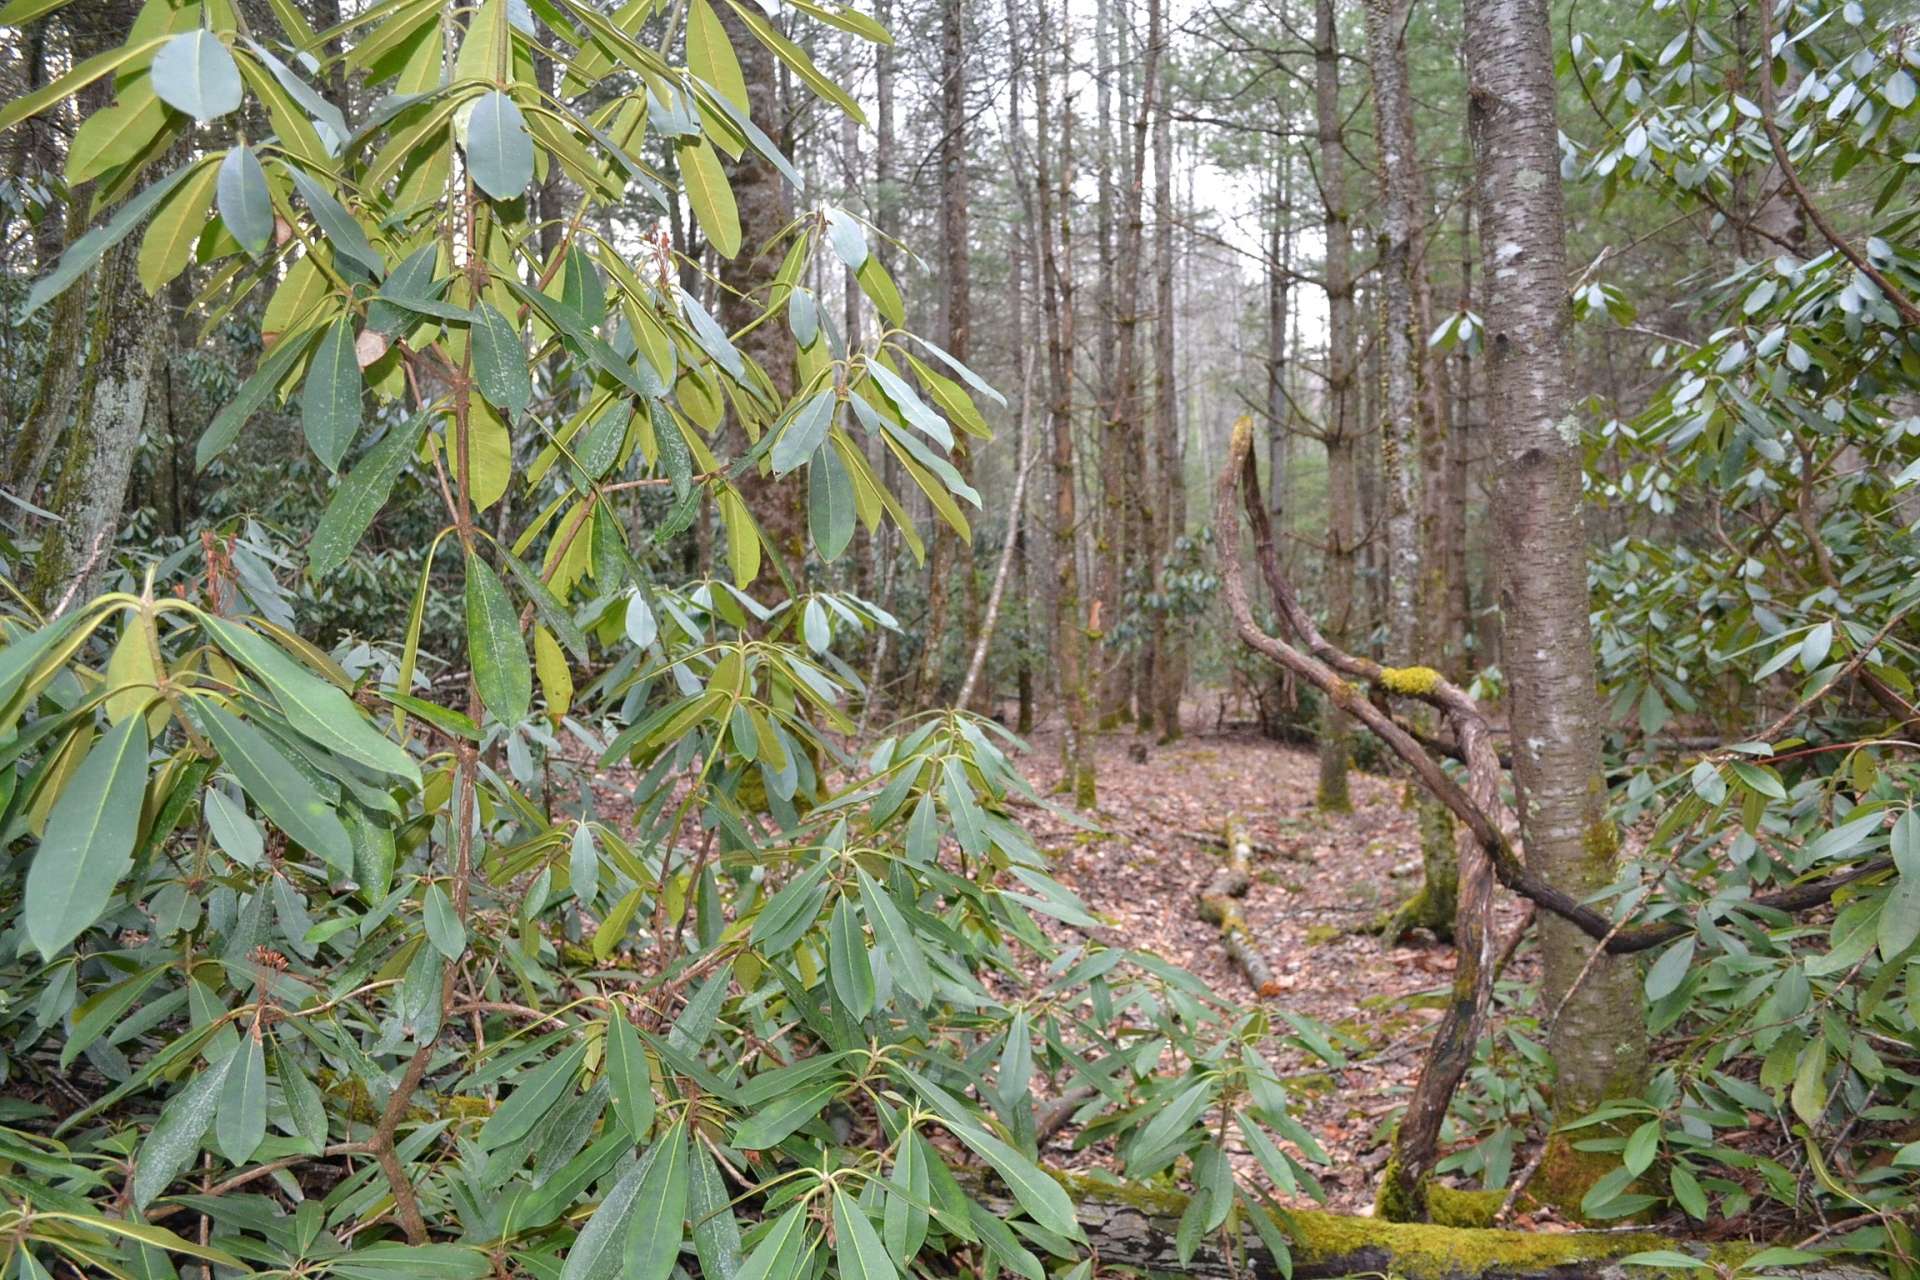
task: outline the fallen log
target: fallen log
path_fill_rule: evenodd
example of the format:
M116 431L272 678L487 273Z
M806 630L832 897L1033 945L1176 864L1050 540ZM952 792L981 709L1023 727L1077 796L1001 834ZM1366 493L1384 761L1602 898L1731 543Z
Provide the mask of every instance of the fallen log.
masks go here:
M1271 1216L1288 1240L1293 1280L1326 1280L1354 1276L1391 1276L1414 1280L1665 1280L1669 1277L1713 1275L1716 1263L1731 1271L1761 1246L1698 1243L1649 1232L1584 1231L1540 1232L1403 1223L1310 1210L1281 1210ZM1101 1266L1134 1268L1152 1274L1214 1280L1276 1280L1288 1274L1252 1226L1244 1222L1232 1250L1222 1232L1201 1240L1189 1260L1181 1262L1176 1235L1190 1197L1176 1191L1125 1189L1088 1176L1056 1173L1075 1202L1078 1220ZM1768 1268L1768 1274L1793 1276L1800 1280L1875 1280L1876 1272L1836 1261L1789 1268ZM1660 1250L1709 1264L1707 1269L1621 1263L1621 1258ZM978 1187L975 1194L992 1213L1013 1214L1014 1202ZM1435 1196L1437 1213L1450 1198L1473 1201L1472 1192Z
M1252 884L1250 862L1251 845L1244 826L1236 817L1227 823L1225 845L1228 854L1222 865L1202 888L1198 896L1197 913L1200 919L1218 928L1224 949L1260 996L1279 995L1280 988L1271 968L1260 954L1240 912L1238 901L1246 895Z

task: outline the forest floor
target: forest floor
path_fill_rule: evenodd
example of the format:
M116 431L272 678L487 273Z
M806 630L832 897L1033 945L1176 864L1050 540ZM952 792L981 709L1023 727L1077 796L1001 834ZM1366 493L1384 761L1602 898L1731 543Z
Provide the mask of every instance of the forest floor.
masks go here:
M1024 824L1056 858L1055 875L1112 925L1101 940L1151 952L1194 973L1225 999L1306 1014L1329 1027L1349 1061L1335 1070L1276 1036L1269 1058L1288 1080L1301 1120L1324 1146L1332 1163L1319 1173L1331 1208L1355 1213L1370 1207L1396 1115L1413 1083L1454 968L1454 950L1421 931L1391 948L1366 929L1420 886L1418 834L1402 781L1353 771L1351 814L1322 814L1315 807L1319 764L1313 748L1275 743L1247 730L1195 735L1164 747L1126 731L1102 735L1097 750L1098 806L1084 831L1041 811L1022 810ZM1275 975L1278 994L1261 998L1230 961L1214 928L1196 917L1196 896L1225 854L1205 840L1219 835L1230 816L1244 820L1255 843L1253 884L1241 906L1248 928ZM1061 778L1058 736L1041 732L1018 766L1043 795ZM1521 911L1510 899L1496 905L1497 939L1506 940L1521 921ZM1531 948L1522 948L1504 975L1510 981L1535 978Z

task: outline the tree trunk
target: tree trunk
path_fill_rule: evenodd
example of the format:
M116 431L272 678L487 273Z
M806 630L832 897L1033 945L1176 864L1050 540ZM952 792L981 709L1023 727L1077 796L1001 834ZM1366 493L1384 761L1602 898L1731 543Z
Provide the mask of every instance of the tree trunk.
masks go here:
M964 0L943 0L941 7L941 135L939 149L941 173L940 228L944 290L942 342L951 355L965 363L970 357L971 300L970 281ZM934 524L928 571L928 620L916 682L916 703L939 699L943 671L953 572L963 560L958 535L942 521ZM964 437L952 460L964 479L971 472L969 447Z
M1164 602L1168 598L1167 561L1177 539L1184 534L1187 516L1175 344L1173 161L1171 98L1164 85L1169 36L1166 0L1150 0L1151 38L1155 48L1148 61L1159 70L1160 83L1154 97L1156 319L1154 332L1157 384L1153 436L1159 489L1153 540L1145 568L1152 576L1156 592ZM1142 700L1154 699L1161 742L1172 742L1181 737L1180 701L1184 690L1186 663L1183 643L1164 606L1154 612L1150 642L1152 689L1142 689Z
M1324 203L1325 283L1328 310L1327 393L1324 440L1327 461L1329 518L1326 578L1329 635L1335 644L1351 648L1355 640L1354 583L1357 573L1355 444L1353 419L1355 338L1344 139L1340 102L1338 26L1334 0L1315 0L1315 116L1320 186ZM1351 727L1343 711L1326 702L1319 756L1318 808L1333 812L1350 812L1349 768Z
M1411 0L1366 0L1366 25L1382 179L1381 284L1385 315L1381 358L1385 365L1381 450L1389 587L1388 631L1391 663L1413 665L1437 663L1430 649L1439 642L1421 626L1423 597L1431 598L1431 574L1422 572L1438 556L1422 555L1423 525L1430 526L1430 476L1430 412L1423 399L1421 352L1425 337L1415 332L1420 284L1416 242L1423 219L1420 209L1404 34ZM1424 876L1422 887L1383 923L1383 939L1391 945L1412 928L1425 927L1444 939L1451 937L1457 881L1451 818L1429 798L1416 796ZM1431 729L1431 717L1416 708L1418 727Z
M783 256L774 240L792 219L792 199L784 177L757 151L749 147L725 167L738 210L742 251L720 265L720 322L733 334L752 325L768 308L772 282ZM748 507L795 580L797 590L804 584L807 535L804 486L778 481L755 470L740 478L739 487ZM728 5L715 9L738 56L746 87L750 120L776 141L786 133L775 56L756 38ZM740 349L765 371L782 403L794 390L794 343L789 327L779 319L752 327L739 340ZM765 602L784 596L775 577L760 583L759 598ZM747 448L744 431L737 447Z
M98 300L87 342L87 360L74 401L73 424L67 434L58 479L46 506L59 520L46 531L36 559L30 593L42 608L54 614L93 595L103 567L109 561L146 412L154 358L165 326L158 324L154 306L136 278L137 249L129 242L110 251L96 270Z
M1581 436L1570 366L1564 213L1557 144L1552 46L1545 0L1469 0L1465 12L1471 122L1488 328L1486 368L1493 470L1498 479L1495 519L1504 571L1501 595L1516 786L1528 865L1555 887L1582 899L1614 879L1619 840L1607 812L1587 580L1587 550L1581 512ZM1630 959L1600 956L1580 979L1594 946L1575 927L1556 917L1540 921L1546 1007L1555 1011L1548 1044L1558 1070L1553 1099L1556 1115L1569 1120L1612 1097L1635 1094L1646 1080L1648 1050L1636 968ZM1566 1137L1556 1137L1535 1184L1557 1203L1577 1207L1588 1183L1613 1164L1612 1156L1577 1152Z
M1046 321L1054 487L1055 595L1053 626L1059 701L1064 723L1062 747L1065 785L1079 808L1092 808L1096 801L1096 781L1088 733L1089 695L1082 649L1089 627L1081 615L1076 540L1076 485L1072 414L1073 282L1069 201L1072 189L1071 112L1063 107L1059 130L1060 155L1056 174L1048 121L1054 72L1043 55L1037 74L1036 180L1041 216L1039 221L1043 307ZM1070 25L1062 21L1059 35L1064 39Z

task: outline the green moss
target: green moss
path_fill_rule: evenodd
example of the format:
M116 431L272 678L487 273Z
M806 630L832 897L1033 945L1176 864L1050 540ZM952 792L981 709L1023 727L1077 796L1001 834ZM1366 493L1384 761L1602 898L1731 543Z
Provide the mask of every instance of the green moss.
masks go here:
M1376 678L1376 683L1389 692L1400 695L1418 697L1430 695L1442 680L1441 674L1433 668L1425 666L1413 666L1402 668L1383 667Z
M1556 1134L1548 1139L1547 1149L1529 1186L1529 1193L1539 1203L1550 1206L1570 1221L1584 1221L1580 1207L1585 1196L1599 1179L1619 1167L1619 1158L1615 1153L1583 1151L1575 1147L1568 1135ZM1605 1132L1607 1127L1583 1131L1582 1137L1593 1137Z
M1598 817L1588 823L1583 834L1583 848L1593 863L1597 874L1610 876L1620 847L1620 837L1617 825L1607 817Z
M1506 1191L1474 1191L1455 1188L1433 1182L1428 1189L1428 1211L1433 1224L1458 1228L1491 1228L1506 1196Z
M1313 1211L1286 1211L1277 1215L1293 1243L1296 1265L1347 1256L1369 1248L1390 1252L1394 1274L1410 1280L1433 1280L1454 1275L1479 1275L1498 1269L1503 1272L1532 1271L1620 1257L1633 1252L1673 1246L1673 1241L1641 1234L1599 1236L1577 1233L1538 1233L1485 1229L1466 1229L1435 1224L1399 1223Z
M1370 1250L1388 1253L1394 1276L1409 1280L1441 1280L1445 1277L1544 1270L1609 1260L1640 1251L1681 1248L1681 1242L1649 1233L1545 1233L1463 1227L1438 1223L1399 1223L1312 1210L1282 1210L1274 1215L1291 1242L1295 1263L1312 1265ZM1128 1205L1154 1218L1173 1219L1185 1211L1189 1197L1171 1188L1119 1184L1106 1177L1053 1171L1053 1175L1076 1201L1091 1200ZM1449 1214L1499 1193L1455 1192L1435 1187L1434 1206L1447 1205ZM1636 1280L1667 1280L1668 1273L1660 1269L1636 1269ZM1745 1257L1751 1247L1737 1247Z
M1091 768L1083 768L1076 771L1074 790L1076 807L1082 811L1095 808L1097 797L1095 774Z
M1339 926L1327 925L1313 925L1306 930L1305 941L1309 948L1320 946L1342 937L1346 931Z

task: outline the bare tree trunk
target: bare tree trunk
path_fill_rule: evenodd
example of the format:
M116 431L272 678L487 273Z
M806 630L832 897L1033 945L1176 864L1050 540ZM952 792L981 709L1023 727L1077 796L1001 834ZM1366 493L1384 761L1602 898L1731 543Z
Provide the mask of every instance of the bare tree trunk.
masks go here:
M943 345L962 363L969 359L971 316L966 115L965 0L941 0L941 135L939 149L941 173L940 227L943 255ZM958 535L942 522L935 522L929 560L927 629L915 682L917 702L938 698L943 670L953 572L961 559ZM956 452L953 461L964 478L971 472L970 452Z
M1148 515L1155 533L1144 565L1163 601L1168 596L1166 564L1175 540L1185 532L1186 511L1179 411L1179 386L1175 359L1176 313L1174 285L1174 214L1172 190L1173 156L1170 95L1163 86L1169 39L1166 0L1150 0L1150 66L1159 71L1158 91L1151 94L1154 112L1156 319L1154 332L1157 384L1153 435L1159 488L1157 511ZM1142 689L1142 701L1156 701L1161 742L1176 741L1181 735L1180 703L1185 681L1185 652L1164 608L1154 612L1150 645L1152 689Z
M1268 235L1266 375L1270 513L1281 541L1283 563L1290 562L1290 515L1292 504L1292 437L1287 386L1287 362L1288 312L1292 238L1288 175L1291 168L1291 156L1282 149L1273 180L1273 218Z
M725 167L740 217L741 253L720 263L720 320L730 333L748 329L738 342L743 352L763 368L783 402L794 390L794 340L785 322L753 324L767 308L773 279L781 263L781 249L772 243L792 219L792 198L784 177L764 158L750 147ZM807 536L804 488L750 471L739 480L743 498L800 587L804 583ZM751 32L729 6L716 9L739 60L748 95L750 119L771 138L780 139L786 128L774 56ZM763 600L783 597L777 579L762 579L760 595ZM746 448L744 433L738 447Z
M1570 366L1564 211L1557 144L1552 44L1546 0L1468 0L1465 11L1471 121L1484 274L1489 417L1499 495L1494 505L1504 576L1501 593L1516 785L1528 866L1558 889L1581 899L1614 879L1619 840L1607 812L1587 582L1587 548L1581 514L1581 435ZM1630 959L1599 956L1581 980L1594 946L1576 928L1557 917L1540 920L1546 1005L1558 1009L1548 1044L1558 1070L1552 1103L1558 1116L1570 1119L1610 1098L1635 1094L1646 1079L1648 1049L1637 974ZM1567 1136L1555 1136L1537 1182L1572 1208L1613 1157L1576 1151Z
M1024 506L1027 481L1034 460L1029 457L1028 441L1033 365L1031 350L1023 350L1016 443L1015 480L1009 508L1008 525L992 584L975 640L971 658L954 705L965 708L969 705L986 664L1020 532L1024 524Z
M111 250L96 270L98 297L87 345L90 356L74 403L73 424L67 434L57 482L46 505L59 521L46 531L35 562L30 594L46 611L56 612L93 595L103 567L109 561L146 412L154 360L165 327L156 323L155 308L136 278L136 249L130 242Z
M1096 802L1096 781L1088 732L1089 693L1083 656L1087 625L1081 614L1076 542L1077 504L1072 414L1073 290L1070 201L1072 186L1072 112L1063 102L1059 130L1060 156L1056 167L1050 144L1049 115L1054 72L1043 55L1037 74L1036 182L1041 216L1039 221L1043 307L1046 318L1051 430L1053 443L1055 568L1054 651L1064 729L1062 747L1066 783L1078 807L1091 808ZM1064 42L1071 24L1062 20L1058 36Z
M1365 12L1383 190L1381 284L1386 319L1380 356L1385 365L1381 448L1389 585L1388 631L1392 662L1411 666L1437 662L1428 649L1438 641L1421 626L1423 597L1431 597L1431 577L1424 576L1422 544L1432 505L1427 499L1431 440L1430 409L1424 398L1421 357L1425 337L1415 332L1422 286L1416 254L1423 218L1419 200L1405 40L1411 0L1367 0ZM1420 889L1383 923L1383 938L1390 944L1415 927L1426 927L1442 938L1451 937L1458 873L1453 854L1452 824L1444 809L1427 799L1415 797L1421 834L1424 881Z
M1338 26L1334 0L1315 0L1315 114L1319 185L1324 203L1325 282L1328 310L1327 388L1324 443L1327 457L1329 518L1327 569L1328 633L1334 644L1350 648L1354 646L1354 581L1359 569L1357 556L1355 448L1353 416L1355 338L1344 137L1340 105ZM1319 757L1318 806L1325 811L1345 812L1351 809L1348 775L1352 731L1346 714L1330 701L1326 703Z

